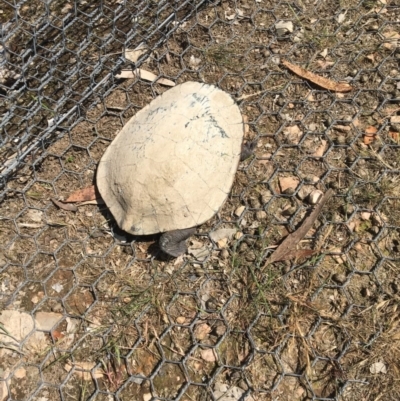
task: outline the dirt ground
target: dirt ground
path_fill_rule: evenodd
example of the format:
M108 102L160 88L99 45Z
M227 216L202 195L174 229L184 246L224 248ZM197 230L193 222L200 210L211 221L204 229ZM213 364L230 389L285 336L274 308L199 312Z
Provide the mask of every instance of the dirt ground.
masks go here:
M199 10L194 17L182 23L164 44L152 50L141 68L178 83L194 80L217 85L235 97L245 118L245 140L258 140L255 155L240 164L230 196L219 214L200 227L188 243L189 253L176 259L166 258L157 248L158 235L136 238L120 230L103 203L80 205L76 212L60 209L51 199L64 200L73 192L95 183L96 166L106 148L127 120L169 86L138 79L115 80L111 93L92 106L41 154L40 163L28 157L23 167L7 183L0 209L0 353L0 401L7 400L215 400L395 400L400 398L400 322L398 309L400 278L400 192L399 188L400 142L399 4L394 0L276 2L271 0L218 1ZM335 194L297 249L312 250L288 261L266 263L268 257L287 234L296 230L312 208L313 196L330 188ZM287 60L319 75L354 86L348 94L325 90L288 70L281 61Z

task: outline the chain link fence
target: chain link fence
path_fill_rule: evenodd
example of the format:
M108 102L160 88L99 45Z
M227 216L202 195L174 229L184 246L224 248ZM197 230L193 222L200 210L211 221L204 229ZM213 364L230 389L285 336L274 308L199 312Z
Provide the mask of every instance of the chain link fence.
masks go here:
M0 6L0 358L0 401L110 400L395 400L400 398L400 321L398 313L400 276L400 192L399 187L400 95L400 4L397 0L301 1L244 0L230 1L119 1L3 0ZM171 261L158 252L156 235L138 239L119 230L103 203L85 204L66 209L56 204L76 190L94 184L98 159L127 120L170 85L191 80L214 84L232 94L244 114L246 140L258 140L255 155L240 164L232 192L219 214L201 227L189 242L189 254ZM297 256L286 262L266 263L268 256L306 217L319 195L332 187L333 198L298 247ZM283 63L284 59L335 82L348 82L354 89L346 94L328 90L292 73ZM122 69L132 71L130 79L118 78Z

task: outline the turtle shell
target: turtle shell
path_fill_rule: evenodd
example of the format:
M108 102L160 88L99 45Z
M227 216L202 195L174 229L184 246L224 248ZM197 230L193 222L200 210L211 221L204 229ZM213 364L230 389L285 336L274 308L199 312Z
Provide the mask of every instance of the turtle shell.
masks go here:
M145 235L197 226L210 219L221 207L229 194L239 162L243 137L243 121L239 108L230 95L214 86L195 82L188 82L175 86L156 98L128 121L106 150L98 166L97 177L98 190L119 226L125 231L135 235Z

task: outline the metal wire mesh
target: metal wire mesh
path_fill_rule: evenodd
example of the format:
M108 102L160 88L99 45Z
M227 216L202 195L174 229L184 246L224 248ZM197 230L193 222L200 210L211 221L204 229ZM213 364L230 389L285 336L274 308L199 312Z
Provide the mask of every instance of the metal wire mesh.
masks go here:
M248 0L226 1L63 1L57 0L3 1L0 6L0 186L0 400L320 400L399 399L399 321L397 313L399 295L400 215L398 182L400 121L399 22L400 3L386 0L336 2ZM254 156L240 164L232 192L219 214L201 227L189 243L189 254L173 261L157 252L156 237L135 238L119 230L104 205L82 205L75 211L60 210L52 201L94 182L96 165L107 146L128 119L156 96L167 89L160 77L180 83L190 80L212 83L232 94L240 106L246 122L246 139L259 141ZM336 194L299 247L314 250L307 258L265 265L266 258L281 239L299 226L319 192L329 188ZM330 92L289 71L280 63L285 59L355 88L347 94ZM126 80L115 77L123 69L151 71L157 77L151 82L138 77ZM128 49L145 49L135 63L125 58Z

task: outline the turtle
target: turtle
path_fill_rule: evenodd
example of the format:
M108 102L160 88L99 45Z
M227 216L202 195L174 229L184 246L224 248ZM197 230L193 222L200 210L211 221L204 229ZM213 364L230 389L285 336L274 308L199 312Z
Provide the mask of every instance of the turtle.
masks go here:
M186 240L195 233L198 226L210 219L219 211L230 193L239 162L250 156L254 150L255 142L244 142L244 129L243 118L238 106L230 94L211 84L190 81L175 86L157 97L133 116L124 126L107 148L97 167L96 181L99 192L119 227L126 232L138 236L160 233L159 246L162 251L173 257L177 257L187 251Z

